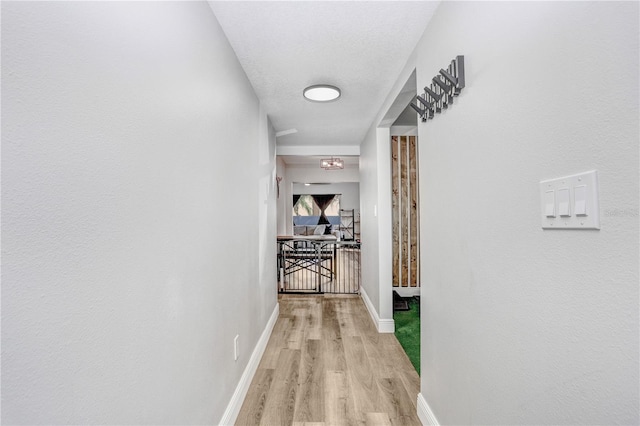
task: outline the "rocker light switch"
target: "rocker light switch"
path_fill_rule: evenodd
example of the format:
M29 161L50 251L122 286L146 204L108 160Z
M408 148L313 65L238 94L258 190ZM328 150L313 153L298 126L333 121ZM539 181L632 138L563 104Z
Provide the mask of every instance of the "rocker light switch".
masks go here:
M587 202L587 185L581 185L574 188L574 194L575 200L574 209L576 216L587 216L587 208L586 210Z
M597 170L590 171L562 177L539 181L539 190L541 207L540 216L543 229L586 229L596 230L600 229L598 193L598 181Z
M546 217L550 217L552 218L556 217L555 210L555 191L551 190L552 191L546 191L545 194L545 213Z
M558 190L558 212L561 217L567 217L571 216L570 209L570 192L568 188L563 188Z

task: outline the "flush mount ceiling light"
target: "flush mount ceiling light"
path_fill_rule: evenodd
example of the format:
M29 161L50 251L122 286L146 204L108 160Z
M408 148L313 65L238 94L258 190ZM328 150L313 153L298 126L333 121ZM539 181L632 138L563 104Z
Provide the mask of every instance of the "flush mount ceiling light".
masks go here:
M321 84L323 85L316 85L307 87L303 92L303 96L308 100L316 102L327 102L332 101L338 99L341 95L340 89L334 86Z
M344 169L344 162L342 159L338 158L331 157L326 159L321 159L321 165L320 167L326 170L333 170Z

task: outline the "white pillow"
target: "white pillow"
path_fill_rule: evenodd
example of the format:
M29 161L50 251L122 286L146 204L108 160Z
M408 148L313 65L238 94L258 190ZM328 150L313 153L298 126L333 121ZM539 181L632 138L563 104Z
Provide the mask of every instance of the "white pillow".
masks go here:
M326 225L317 225L314 231L314 235L324 235L326 227Z

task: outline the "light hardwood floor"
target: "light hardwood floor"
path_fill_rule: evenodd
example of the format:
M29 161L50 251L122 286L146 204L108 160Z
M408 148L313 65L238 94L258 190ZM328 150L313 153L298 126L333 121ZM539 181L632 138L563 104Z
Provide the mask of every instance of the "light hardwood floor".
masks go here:
M394 335L378 333L360 297L347 295L317 295L313 296L281 295L280 300L280 315L237 419L236 425L421 425L416 413L416 400L419 389L419 377Z

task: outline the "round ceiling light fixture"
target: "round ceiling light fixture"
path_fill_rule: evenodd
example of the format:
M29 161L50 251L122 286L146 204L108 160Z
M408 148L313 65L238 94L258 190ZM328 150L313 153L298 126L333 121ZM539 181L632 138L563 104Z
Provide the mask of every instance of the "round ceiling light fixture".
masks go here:
M308 100L316 102L329 102L338 99L341 95L340 89L334 86L323 84L319 85L315 85L305 88L303 92L303 96Z

